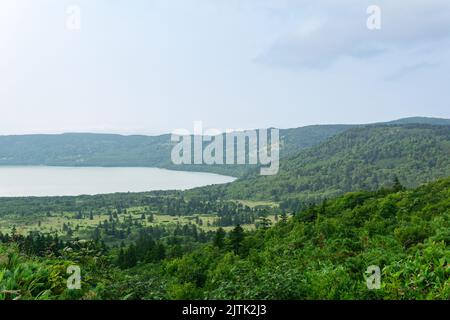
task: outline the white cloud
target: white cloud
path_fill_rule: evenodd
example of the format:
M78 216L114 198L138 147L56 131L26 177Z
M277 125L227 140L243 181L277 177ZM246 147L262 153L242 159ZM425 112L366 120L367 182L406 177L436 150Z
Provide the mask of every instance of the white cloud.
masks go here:
M348 57L363 59L379 55L392 50L409 50L425 44L432 45L450 37L450 2L446 0L416 1L378 1L382 11L382 25L381 30L370 30L365 26L368 16L366 12L369 2L360 0L348 1L340 8L325 0L317 0L312 11L316 18L300 21L296 29L281 36L264 52L256 59L264 63L291 68L305 67L310 68L326 67L334 63L339 59ZM295 10L303 10L298 6Z

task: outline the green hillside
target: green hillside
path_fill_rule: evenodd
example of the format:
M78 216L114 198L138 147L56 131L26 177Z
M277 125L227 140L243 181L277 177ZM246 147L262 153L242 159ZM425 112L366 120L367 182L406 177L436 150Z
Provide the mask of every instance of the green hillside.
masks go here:
M450 125L450 119L437 118L429 117L407 117L409 118L404 118L388 122L385 123L388 124L420 124L439 125Z
M239 177L243 177L256 170L256 166L246 165L174 165L171 161L171 151L174 144L170 140L170 134L156 136L130 135L79 133L67 133L58 135L30 135L0 136L0 165L39 165L62 166L103 166L152 167L167 168L175 170L203 171L217 173ZM351 128L358 127L357 125L314 125L303 127L279 130L281 143L280 157L284 158L296 155L303 150L314 146L330 138ZM402 123L449 124L450 120L444 119L415 117L396 120L396 122Z
M450 299L450 293L450 214L450 180L446 179L411 191L388 190L376 192L363 192L351 193L331 201L311 207L299 213L288 223L279 223L273 228L259 231L244 238L235 252L217 254L205 250L192 253L170 264L174 283L180 284L175 294L188 294L183 290L189 283L195 288L200 287L199 297L243 299L371 299ZM379 266L382 272L381 290L367 290L363 274L369 265ZM187 269L188 265L196 265L195 271ZM196 272L205 277L199 279Z
M57 135L31 135L9 136L0 136L0 165L40 165L83 166L147 166L151 164L161 166L167 165L170 161L170 135L154 136L126 136L111 134L69 133Z
M372 190L389 185L395 175L406 187L414 187L426 182L442 177L450 176L450 126L411 125L372 125L350 129L329 139L321 144L303 151L296 156L281 161L280 172L273 176L262 176L254 175L246 179L242 179L227 185L198 189L191 192L207 195L211 197L222 197L238 199L263 199L282 200L293 198L302 202L311 202L326 198L331 198L349 191L364 190Z
M127 136L112 134L69 133L58 135L34 135L12 136L0 136L0 165L39 165L62 166L101 166L154 167L167 168L175 170L203 171L235 176L242 176L256 166L242 165L174 165L171 161L171 152L173 145L170 135L152 136L141 136L135 135ZM317 144L338 133L351 127L346 125L324 125L322 126L310 126L284 130L280 130L280 138L282 142L281 157L295 154L299 151Z
M178 235L171 236L165 235L156 242L149 235L156 236L153 228L141 229L138 241L120 250L103 248L100 242L74 243L67 248L55 238L36 237L38 238L2 237L4 243L0 245L0 299L235 299L450 299L450 178L428 184L414 190L405 190L397 183L394 188L370 192L355 192L302 210L289 219L283 215L273 228L263 224L257 231L245 231L239 226L226 233L219 228L206 243L186 233L182 238L179 228ZM69 264L78 264L84 272L82 290L67 291L65 270ZM380 287L374 290L367 287L365 277L368 266L378 266L381 272ZM19 254L18 247L28 254Z

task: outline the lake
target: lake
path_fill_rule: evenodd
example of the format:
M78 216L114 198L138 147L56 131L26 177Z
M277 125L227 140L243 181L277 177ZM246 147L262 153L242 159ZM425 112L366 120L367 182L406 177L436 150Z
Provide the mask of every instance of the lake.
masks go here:
M236 178L208 173L177 171L155 168L137 168L123 167L119 168L103 167L59 167L37 166L0 166L0 197L23 196L53 196L76 195L89 195L122 192L138 192L158 190L181 190L208 185L232 182Z

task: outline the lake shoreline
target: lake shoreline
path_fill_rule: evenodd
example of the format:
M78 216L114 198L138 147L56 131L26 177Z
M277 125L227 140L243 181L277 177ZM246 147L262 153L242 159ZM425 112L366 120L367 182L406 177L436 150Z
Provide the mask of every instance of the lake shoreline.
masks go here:
M157 191L182 191L204 186L229 183L237 179L234 177L206 172L185 171L151 167L108 167L86 166L48 166L44 165L34 166L9 166L1 165L0 170L0 198L47 197L93 195L124 193L137 193Z

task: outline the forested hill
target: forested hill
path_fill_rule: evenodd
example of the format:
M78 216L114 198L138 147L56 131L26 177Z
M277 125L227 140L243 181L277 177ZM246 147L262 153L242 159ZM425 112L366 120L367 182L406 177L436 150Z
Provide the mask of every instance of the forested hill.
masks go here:
M0 165L40 165L63 166L126 166L155 167L183 170L205 171L237 176L241 176L251 167L244 165L185 165L181 166L171 164L171 152L173 145L170 135L150 136L136 135L126 136L113 134L67 133L56 135L34 135L0 136ZM290 129L280 130L280 137L282 142L281 157L293 155L306 148L316 145L330 137L344 131L353 126L349 125L317 125Z
M220 197L240 199L265 199L282 200L293 198L301 202L312 202L327 198L331 198L346 192L360 190L373 190L391 184L395 175L406 187L414 187L437 178L450 176L450 126L412 125L369 125L348 130L331 138L317 146L304 150L296 156L281 161L280 173L273 176L254 176L239 180L227 185L198 189L190 192L202 194L213 197Z
M409 118L404 118L384 123L387 124L420 124L439 125L450 125L450 119L437 118L427 117L407 117Z
M113 134L71 133L60 134L0 136L0 165L52 165L75 166L164 166L170 164L170 135L152 136L140 136L136 135L128 136Z
M208 165L188 165L180 166L172 164L170 156L173 145L170 140L170 135L151 136L135 135L126 136L114 134L68 133L57 135L30 135L0 136L0 165L40 165L63 166L129 166L156 167L183 170L206 171L241 177L246 175L252 167L247 165L218 165L214 166ZM314 125L280 130L281 148L280 157L284 158L295 155L304 149L312 147L323 141L358 125ZM393 123L403 123L450 124L450 120L444 119L415 117L397 120Z
M449 299L450 253L449 249L450 239L450 179L429 183L415 190L402 191L401 185L392 189L373 192L355 192L311 207L298 213L288 222L281 221L272 228L259 230L253 234L242 238L234 253L223 253L217 257L212 250L198 250L172 263L166 270L172 270L171 281L180 285L171 294L178 298L191 298L195 291L198 298L229 299ZM364 278L364 273L370 265L380 266L382 276L381 290L368 290ZM231 243L235 239L236 229L228 236ZM187 286L189 281L194 282L199 279L196 286Z
M414 190L404 190L401 185L374 192L356 192L312 206L295 214L293 218L282 217L273 227L263 225L255 231L244 231L240 225L226 233L220 228L212 234L209 240L199 241L198 234L182 233L180 228L171 235L166 232L154 241L152 237L158 228L152 227L141 230L138 240L126 247L108 249L97 241L62 243L58 238L39 236L0 235L0 265L2 272L0 299L118 299L226 299L404 299L408 300L427 299L449 300L450 296L450 179L431 183ZM66 268L71 265L79 265L84 272L81 290L68 290ZM365 278L369 265L380 268L380 287L376 290L369 290Z

